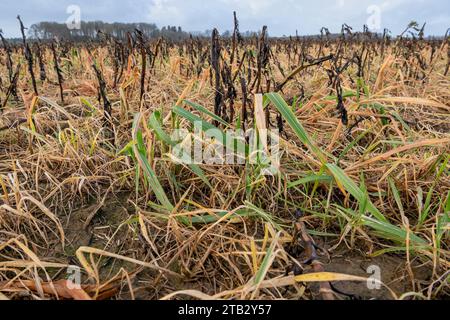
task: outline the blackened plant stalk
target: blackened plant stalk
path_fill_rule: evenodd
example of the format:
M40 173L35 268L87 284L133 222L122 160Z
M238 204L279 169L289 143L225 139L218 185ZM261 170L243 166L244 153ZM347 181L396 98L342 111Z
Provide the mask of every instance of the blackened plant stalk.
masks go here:
M26 29L19 15L17 18L19 20L22 37L25 56L26 59L28 64L28 70L30 74L32 81L33 89L36 96L40 95L38 93L36 81L34 73L33 65L33 56L29 46L26 40L25 31Z
M155 65L158 55L159 55L163 40L162 38L159 38L155 47L155 49L151 65L151 70L155 71Z
M268 42L267 35L267 26L264 26L262 30L261 35L258 42L258 46L257 69L257 75L255 81L252 86L252 91L256 90L255 92L259 93L263 92L261 85L262 78L263 74L267 72L267 67L269 63L270 49Z
M6 53L6 63L8 71L9 78L10 84L8 91L11 90L10 95L11 93L16 100L17 101L18 99L16 83L17 85L17 78L15 82L14 80L14 76L15 74L13 68L12 52L11 48L6 40L3 35L2 31L0 29L0 37L2 41L3 46Z
M17 82L19 77L20 67L21 67L20 62L17 66L12 78L10 84L6 93L6 95L5 99L0 107L0 114L6 106L7 103L10 96L11 95L13 94L15 89L17 86Z
M45 81L47 77L46 74L45 63L42 55L42 51L40 43L40 42L39 38L37 43L36 41L35 47L36 45L36 55L38 59L39 66L40 72L40 79L41 81Z
M217 29L214 29L212 33L211 46L211 64L213 71L214 75L215 101L215 106L214 111L217 116L221 117L224 110L222 110L223 100L224 96L222 87L221 83L220 62L220 57L221 50L219 38L219 33ZM216 121L215 126L220 125Z
M56 50L54 41L53 43L52 41L51 48L53 56L54 64L55 71L57 75L58 85L59 85L61 102L64 106L64 98L63 85L64 79L61 70L59 66L58 60L58 56Z
M244 76L241 75L240 80L241 84L242 96L242 110L241 117L242 125L242 129L245 133L246 129L246 124L248 120L248 112L247 108L248 98L247 93L248 95L247 84Z
M244 65L245 60L247 56L247 52L244 52L242 57L239 62L239 65L237 71L236 71L232 81L234 83L236 80L238 76L241 72L242 69Z
M146 45L143 33L140 30L136 29L135 32L137 41L141 56L141 69L140 88L141 86L140 93L140 104L142 104L143 97L145 92L145 79L146 75L147 59Z
M12 80L13 74L13 64L11 54L11 49L8 43L4 37L3 34L3 33L0 29L0 37L2 41L3 46L6 53L6 63L9 75L10 82Z
M343 125L347 126L349 122L348 117L348 113L344 104L343 95L343 89L342 89L340 76L338 75L336 79L335 84L336 91L338 104L337 103L337 108L340 114L341 120Z
M107 135L107 139L113 143L114 143L113 121L112 116L112 106L107 96L106 89L106 84L103 77L102 73L97 67L94 62L92 66L95 72L98 81L99 87L99 91L98 93L99 97L99 101L103 101L104 117L103 122L103 126Z
M239 21L238 21L236 12L233 13L234 19L234 28L232 42L232 51L230 57L230 64L233 65L235 58L236 55L238 55L239 46L238 45L242 43L243 40L239 30Z
M117 84L119 80L119 69L120 69L122 65L121 54L121 44L116 40L114 40L113 62L113 70L114 74L113 79L114 79L113 86L115 89L117 86Z
M302 71L307 69L313 66L319 65L325 62L330 60L334 57L333 55L329 55L315 60L311 62L311 63L307 65L303 65L298 67L294 70L285 78L283 82L282 82L276 86L275 91L278 92L282 91L285 85Z
M234 108L234 104L235 100L237 97L237 92L235 87L233 83L231 71L231 66L228 66L224 61L224 65L222 71L222 76L223 82L226 86L227 90L226 99L230 100L229 101L229 108L230 112L229 115L229 119L223 119L225 120L229 120L229 122L233 122L235 112Z

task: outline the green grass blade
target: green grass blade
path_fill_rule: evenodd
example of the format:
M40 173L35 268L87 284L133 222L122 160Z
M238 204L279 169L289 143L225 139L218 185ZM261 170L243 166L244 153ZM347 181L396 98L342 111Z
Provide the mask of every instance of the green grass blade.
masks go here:
M308 176L299 180L292 182L288 184L287 189L290 189L296 187L300 185L306 185L304 184L315 182L313 183L320 182L328 183L331 182L333 179L333 177L326 175L311 175L309 176Z
M294 131L302 143L307 146L310 150L323 164L327 164L327 156L314 144L306 131L303 126L298 120L292 110L281 96L277 93L269 93L265 95L281 114L283 118L287 121L290 126Z
M198 111L205 114L214 120L222 124L227 127L230 127L230 124L228 123L220 117L216 115L204 107L198 104L191 102L187 100L184 100L185 103L193 108Z
M150 117L149 122L149 126L155 133L159 140L160 140L165 144L172 147L176 144L171 140L171 138L163 129L160 122L161 118L161 113L158 111L154 111Z
M392 192L397 205L402 216L404 216L405 215L403 205L402 203L400 194L392 178L388 178L389 185Z
M173 107L173 112L179 116L184 118L193 124L201 123L201 130L207 133L208 138L214 138L229 150L237 150L242 151L244 150L247 155L249 148L243 140L236 138L231 137L215 126L205 121L199 117L184 109L178 106Z
M333 164L328 164L327 167L337 181L357 200L360 205L364 204L369 212L375 216L378 220L382 221L387 222L387 220L384 216L373 204L368 197L369 196L359 188L354 181L350 179L342 169L337 166Z
M137 129L139 124L140 114L136 114L133 124L133 138L137 143L133 145L133 151L138 163L144 174L150 186L159 202L164 206L167 211L171 212L174 208L174 207L168 198L158 179L156 174L153 170L142 147L143 142L141 141L142 137L141 138L140 130Z
M354 210L341 207L342 206L335 205L338 209L337 212L342 215L346 215L350 216L358 221L363 225L373 230L373 233L379 237L399 243L405 246L407 237L409 236L410 242L416 249L420 248L424 248L427 246L427 242L421 238L412 233L408 233L407 231L392 224L386 221L380 221L375 218L363 215L357 214Z
M149 120L149 128L153 129L158 138L165 144L171 147L177 146L176 144L166 132L162 128L160 122L161 117L160 113L156 110L151 116ZM199 165L190 163L192 164L187 164L187 167L203 181L207 185L212 189L213 187L210 182L206 175Z

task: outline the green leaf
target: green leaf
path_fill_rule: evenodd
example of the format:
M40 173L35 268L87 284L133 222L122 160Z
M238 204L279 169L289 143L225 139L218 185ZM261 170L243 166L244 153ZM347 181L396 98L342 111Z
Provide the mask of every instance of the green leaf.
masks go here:
M350 179L342 169L337 166L333 164L326 164L327 168L333 175L336 180L357 200L360 205L364 204L367 206L367 210L372 214L379 220L382 221L387 222L387 220L384 216L373 204L365 193L358 187L354 181Z
M312 153L317 156L317 157L323 164L327 164L327 156L314 144L306 131L302 125L298 120L292 110L281 96L277 93L269 93L265 95L276 108L294 131L302 143L309 148Z
M406 240L408 235L412 245L416 248L410 248L412 249L425 248L427 244L426 241L412 233L408 233L407 231L395 226L390 223L386 221L381 221L374 218L363 215L358 214L351 209L347 209L340 206L336 205L338 213L344 215L346 213L355 219L358 219L363 225L372 229L374 234L382 238L400 243L404 245L406 244Z
M273 241L271 245L268 249L265 256L264 260L263 260L259 269L255 276L254 283L255 285L259 285L264 279L273 261L274 256L272 256L276 246L279 237L279 233Z
M155 133L159 140L160 140L167 145L173 147L175 144L171 139L169 135L163 130L160 122L161 118L161 113L158 111L154 111L150 117L149 122L149 127L154 130Z
M195 103L191 102L187 100L184 100L184 102L196 110L207 115L208 116L213 119L227 127L230 127L230 124L225 121L220 117L209 111L209 110L202 106Z
M169 146L174 147L176 146L176 142L174 142L171 138L162 128L160 123L161 115L159 111L155 111L151 116L149 120L149 128L153 129L158 138L164 143ZM202 169L196 164L187 164L187 167L194 173L207 185L212 189L213 187Z
M308 183L317 182L331 182L333 179L333 177L325 175L311 175L301 179L294 182L289 183L287 187L289 189L296 187L300 185L304 185Z
M349 144L347 146L338 157L338 163L342 160L353 147L362 140L365 136L373 131L373 128L370 129L363 132L355 139Z
M144 174L150 186L159 202L163 205L166 210L170 212L174 209L174 207L168 198L158 179L156 174L153 170L146 156L145 152L145 148L143 144L142 133L137 128L140 118L140 114L136 114L133 124L133 138L137 143L133 145L133 151L138 163Z
M393 179L389 177L388 180L390 187L391 190L393 194L394 198L402 216L404 216L404 209L402 204L401 197Z
M248 147L245 142L241 139L236 138L232 137L224 132L213 125L205 121L199 117L184 109L176 105L173 109L174 113L184 118L193 124L201 123L201 130L206 133L209 138L213 138L215 139L229 150L234 150L244 152L245 150L245 154L248 154Z

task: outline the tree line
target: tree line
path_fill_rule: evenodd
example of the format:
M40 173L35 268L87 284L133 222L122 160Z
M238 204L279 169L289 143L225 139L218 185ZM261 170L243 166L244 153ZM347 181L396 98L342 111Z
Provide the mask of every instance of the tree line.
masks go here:
M88 22L82 21L79 29L70 30L65 23L49 22L42 22L32 25L29 29L28 34L31 38L44 40L48 40L56 38L60 39L83 40L95 39L99 31L106 33L118 39L125 39L128 33L133 33L135 29L139 29L147 38L154 38L163 37L167 39L176 40L180 40L189 37L189 33L183 31L181 27L173 26L165 26L160 29L155 24L149 23L108 23L100 21L92 21Z

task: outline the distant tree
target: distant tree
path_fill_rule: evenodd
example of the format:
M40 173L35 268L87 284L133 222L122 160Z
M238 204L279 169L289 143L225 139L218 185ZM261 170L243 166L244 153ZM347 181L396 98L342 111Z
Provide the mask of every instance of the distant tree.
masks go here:
M226 30L226 31L222 33L222 37L226 38L230 38L232 36L232 32L228 30Z
M29 30L29 35L31 38L47 40L55 38L62 39L74 39L81 40L94 39L97 37L98 31L108 34L119 39L125 39L128 32L132 33L135 29L139 29L148 38L158 37L161 33L157 26L155 24L143 23L121 23L117 22L113 23L107 23L100 21L82 21L79 30L69 30L66 25L67 24L52 22L42 22L32 25ZM175 33L178 34L178 31L175 27ZM182 33L185 38L187 34Z

